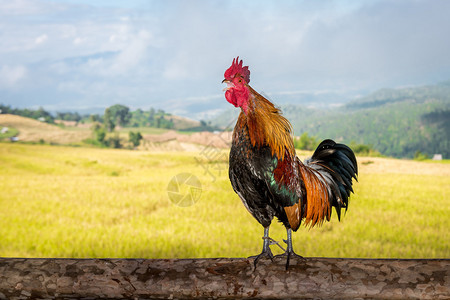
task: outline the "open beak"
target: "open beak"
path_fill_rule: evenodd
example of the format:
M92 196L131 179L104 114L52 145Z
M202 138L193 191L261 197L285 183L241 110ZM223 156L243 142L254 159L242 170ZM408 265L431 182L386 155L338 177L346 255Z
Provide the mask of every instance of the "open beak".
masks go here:
M222 82L222 84L225 83L227 83L227 88L226 86L223 90L224 92L228 90L230 81L229 81L226 79L225 78Z
M227 85L227 87L222 90L225 91L226 91L231 88L234 87L234 84L230 81L226 79L225 78L222 82L222 83L226 83Z

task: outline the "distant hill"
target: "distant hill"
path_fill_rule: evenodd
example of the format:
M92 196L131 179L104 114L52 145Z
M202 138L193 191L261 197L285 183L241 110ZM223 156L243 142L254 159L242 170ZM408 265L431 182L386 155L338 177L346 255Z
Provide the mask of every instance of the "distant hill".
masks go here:
M309 128L308 133L322 137L332 137L346 142L353 141L371 145L383 154L396 157L413 157L418 150L431 156L435 153L441 153L445 158L450 158L450 84L443 83L437 85L398 89L386 89L378 91L366 97L350 102L339 110L317 120Z
M439 153L446 158L450 158L450 81L441 84L397 89L385 89L377 91L367 96L352 101L341 107L325 109L311 109L296 105L285 105L281 107L285 115L292 123L295 135L300 135L304 132L322 139L330 138L347 143L353 142L371 145L382 154L397 157L413 157L417 151L431 155ZM223 126L239 113L237 109L232 112L228 111L216 118Z
M165 117L171 119L174 125L173 129L178 130L183 130L200 126L200 122L198 121L183 117L174 115L169 116L171 117Z
M438 100L442 102L450 102L450 81L446 81L435 85L420 86L397 89L381 89L369 95L347 103L345 107L351 109L359 109L379 107L387 104L391 104L404 101L413 100L417 103L423 103L432 99Z
M24 141L38 142L41 141L49 143L66 144L77 143L91 136L90 130L64 130L57 126L29 118L10 114L0 114L0 128L4 127L13 129L18 132L18 136L19 140Z
M137 127L198 131L210 129L203 125L201 121L193 120L185 117L173 115L160 109L156 110L153 107L146 111L139 109L132 111L125 105L117 104L103 110L103 112L110 111L110 117L115 126ZM50 124L62 124L68 127L90 127L94 121L104 123L105 113L95 114L83 114L78 111L55 112L51 113L45 110L41 107L38 109L22 108L14 108L8 105L0 104L0 114L6 114L20 116L37 120ZM86 112L99 110L96 108L92 110L82 110ZM119 118L122 122L115 124ZM113 112L115 116L111 116Z

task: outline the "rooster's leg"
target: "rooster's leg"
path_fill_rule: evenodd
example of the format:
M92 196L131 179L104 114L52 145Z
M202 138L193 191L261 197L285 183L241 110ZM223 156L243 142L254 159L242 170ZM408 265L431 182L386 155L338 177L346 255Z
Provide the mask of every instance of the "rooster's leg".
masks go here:
M291 256L292 257L294 257L305 260L304 259L303 257L297 254L293 251L292 240L292 232L291 228L287 228L287 240L285 240L283 241L287 244L287 248L284 254L277 255L276 257L282 257L286 256L287 261L286 262L286 270L288 270L289 265Z
M271 226L268 226L264 228L263 246L263 250L262 251L259 255L249 257L252 258L254 258L254 265L256 269L257 262L263 257L267 257L273 260L273 255L270 248L269 228Z

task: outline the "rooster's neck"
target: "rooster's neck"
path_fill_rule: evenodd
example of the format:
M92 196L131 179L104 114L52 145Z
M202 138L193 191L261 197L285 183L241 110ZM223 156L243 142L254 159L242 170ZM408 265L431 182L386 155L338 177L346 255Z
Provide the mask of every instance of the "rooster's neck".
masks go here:
M281 110L277 108L268 100L248 86L250 92L250 96L247 104L248 106L246 111L241 111L240 115L237 122L235 130L235 136L239 130L246 130L251 143L253 147L269 146L272 151L272 155L276 155L277 158L283 160L286 154L295 157L295 149L293 144L292 127L288 120L282 115Z

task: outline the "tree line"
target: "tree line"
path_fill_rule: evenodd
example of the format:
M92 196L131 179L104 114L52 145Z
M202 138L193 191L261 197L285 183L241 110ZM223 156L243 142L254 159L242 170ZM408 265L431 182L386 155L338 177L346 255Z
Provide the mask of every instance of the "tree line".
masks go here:
M47 111L41 107L37 109L31 109L27 108L23 109L17 108L12 108L11 106L0 104L0 113L17 115L43 121L51 124L55 124L55 120L72 121L86 123L90 122L92 123L97 122L106 124L108 131L113 131L116 126L127 127L149 127L170 129L175 126L170 113L166 113L164 110L151 108L146 111L139 109L131 112L130 108L124 105L118 104L106 108L103 115L99 114L81 114L77 112L57 112L53 114Z
M0 113L7 114L13 114L40 120L49 123L54 124L55 120L72 121L86 123L92 123L92 138L85 141L94 146L104 147L123 148L123 143L116 129L120 127L134 128L145 127L172 129L174 124L170 113L166 113L164 110L151 108L146 111L139 109L132 111L126 105L117 104L106 108L103 115L97 114L81 114L77 112L58 112L54 115L46 111L42 107L36 110L30 109L21 109L13 108L0 104ZM300 136L294 138L294 146L298 149L314 151L322 139L315 136L310 136L306 131ZM349 145L358 155L381 155L370 145L360 144L353 142ZM143 137L140 131L129 131L128 140L129 146L138 147ZM201 125L197 128L192 128L189 130L216 130L217 126L211 126L211 122L201 121ZM428 116L427 120L446 119L447 115L439 114L438 116L434 115Z
M300 137L294 137L294 146L296 149L314 151L322 140L315 136L311 136L305 131ZM353 151L356 155L367 156L382 156L379 152L374 149L372 145L360 144L353 141L348 145Z
M149 127L169 129L174 128L174 123L170 114L165 112L164 110L151 108L146 111L139 109L131 111L129 107L119 104L113 105L105 109L104 114L81 114L77 112L57 112L53 114L40 107L39 109L22 109L0 104L0 114L10 114L17 115L42 121L51 124L55 124L57 120L68 121L74 121L77 123L92 123L91 129L93 134L92 138L85 142L96 146L118 148L123 147L123 143L115 129L119 127ZM128 142L134 147L138 147L143 137L139 131L129 131L129 137ZM65 124L57 124L61 127Z
M17 115L42 121L53 124L55 119L55 118L52 114L45 110L41 107L40 108L36 110L30 109L25 109L13 108L10 106L0 104L0 114L10 114Z
M170 129L174 124L170 114L166 113L162 110L156 110L152 108L147 111L143 111L142 109L138 109L135 111L130 111L129 107L120 104L116 104L105 109L103 116L97 115L91 115L90 120L93 124L92 128L93 134L93 139L88 141L93 145L110 147L115 148L121 148L122 146L121 140L118 133L114 133L115 129L119 127L150 127ZM134 147L138 147L143 137L139 131L129 131L128 142Z

